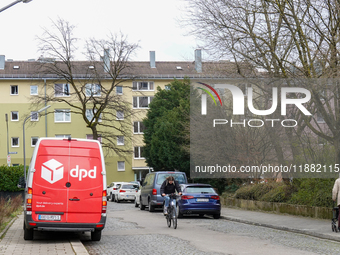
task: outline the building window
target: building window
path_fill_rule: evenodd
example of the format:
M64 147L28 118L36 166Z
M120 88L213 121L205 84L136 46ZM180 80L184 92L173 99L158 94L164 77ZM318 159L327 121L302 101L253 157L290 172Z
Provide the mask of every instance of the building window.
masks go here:
M116 119L119 120L124 120L124 112L122 111L117 111L116 114Z
M11 114L11 121L19 121L19 115L18 111L12 111Z
M118 164L117 169L119 171L125 171L125 161L118 161L117 164L118 162L117 166Z
M86 139L93 140L93 134L87 134L86 137ZM102 142L102 138L100 134L98 134L97 140L101 143Z
M55 97L60 97L69 96L70 94L70 88L69 84L55 84Z
M19 147L19 138L17 137L12 137L11 140L11 146L14 147Z
M143 91L149 90L152 91L154 90L154 82L133 82L133 90L138 91L142 90Z
M39 119L39 117L38 112L31 112L31 121L38 121Z
M38 86L37 85L34 85L30 86L30 95L38 95Z
M124 136L117 136L117 145L124 145Z
M10 86L11 90L11 95L18 95L18 85L12 85Z
M116 86L116 94L118 95L122 95L123 93L123 87L121 86Z
M134 132L135 134L139 134L144 133L145 127L143 123L144 122L139 121L138 122L134 122Z
M144 147L134 147L134 158L137 159L144 158L143 155L143 151Z
M68 134L58 134L60 135L55 135L56 139L57 138L67 139L72 136L70 134L66 135Z
M90 97L93 96L100 96L101 94L101 86L98 84L86 84L85 87L85 92L86 96Z
M54 117L55 115L55 122L71 122L71 115L70 110L68 110L56 109L55 112Z
M136 108L148 108L153 98L154 97L133 97L133 107Z
M86 109L86 116L89 121L90 121L92 120L94 116L94 112L97 112L97 108L96 110L95 108L93 113L93 109ZM98 121L99 122L101 122L102 121L101 114L100 115Z
M31 137L31 147L35 147L36 144L38 140L38 137Z

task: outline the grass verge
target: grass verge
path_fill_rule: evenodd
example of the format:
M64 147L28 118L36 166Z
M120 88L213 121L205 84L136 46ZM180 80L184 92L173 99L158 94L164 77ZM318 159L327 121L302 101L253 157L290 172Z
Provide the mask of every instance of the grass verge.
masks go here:
M19 195L18 196L13 198L7 199L1 198L0 201L0 233L2 232L11 221L14 218L18 215L22 213L23 209L22 204L23 202L22 197L23 196Z

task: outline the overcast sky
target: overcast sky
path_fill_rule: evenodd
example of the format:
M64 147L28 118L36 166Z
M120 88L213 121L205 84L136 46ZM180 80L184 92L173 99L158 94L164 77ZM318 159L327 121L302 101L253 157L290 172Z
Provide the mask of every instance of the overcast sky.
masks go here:
M51 28L51 18L54 22L59 17L76 26L75 36L82 39L93 37L97 39L105 38L110 32L115 33L121 31L128 36L130 43L139 41L141 46L133 60L140 60L145 61L149 60L149 51L156 51L156 61L189 61L194 60L194 50L198 47L193 37L185 36L186 29L180 26L176 20L180 17L185 5L184 0L61 0L33 0L29 3L19 3L0 13L0 55L5 55L6 59L21 60L36 59L41 55L37 51L37 43L36 36L42 35L42 27ZM0 0L0 9L15 1L16 0ZM85 59L79 55L77 59Z

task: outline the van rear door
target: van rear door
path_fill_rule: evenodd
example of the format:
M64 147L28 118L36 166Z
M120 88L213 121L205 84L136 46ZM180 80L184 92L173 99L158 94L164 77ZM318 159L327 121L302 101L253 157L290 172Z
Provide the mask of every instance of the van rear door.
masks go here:
M35 165L35 169L32 187L33 192L32 213L33 220L38 221L52 221L72 223L89 223L98 222L101 218L103 183L101 153L98 143L86 141L66 140L43 140L40 142Z
M76 222L84 223L99 222L101 217L103 192L106 187L103 187L103 182L101 158L100 150L97 143L86 143L86 147L83 142L74 141L70 149L70 165L69 178L68 182L70 186L68 188L68 215L67 222L77 223Z

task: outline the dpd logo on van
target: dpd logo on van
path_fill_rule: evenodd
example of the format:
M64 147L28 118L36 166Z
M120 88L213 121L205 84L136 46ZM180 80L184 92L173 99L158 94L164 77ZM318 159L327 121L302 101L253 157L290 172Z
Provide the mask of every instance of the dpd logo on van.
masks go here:
M79 167L80 166L76 165L76 168L71 169L70 172L70 176L75 178L79 178L79 181L82 181L82 179L88 177L94 179L96 178L96 166L94 166L94 169L90 169L88 172L86 169L79 169Z
M54 159L52 159L42 164L41 169L41 178L52 184L62 179L63 179L64 166L61 163Z

